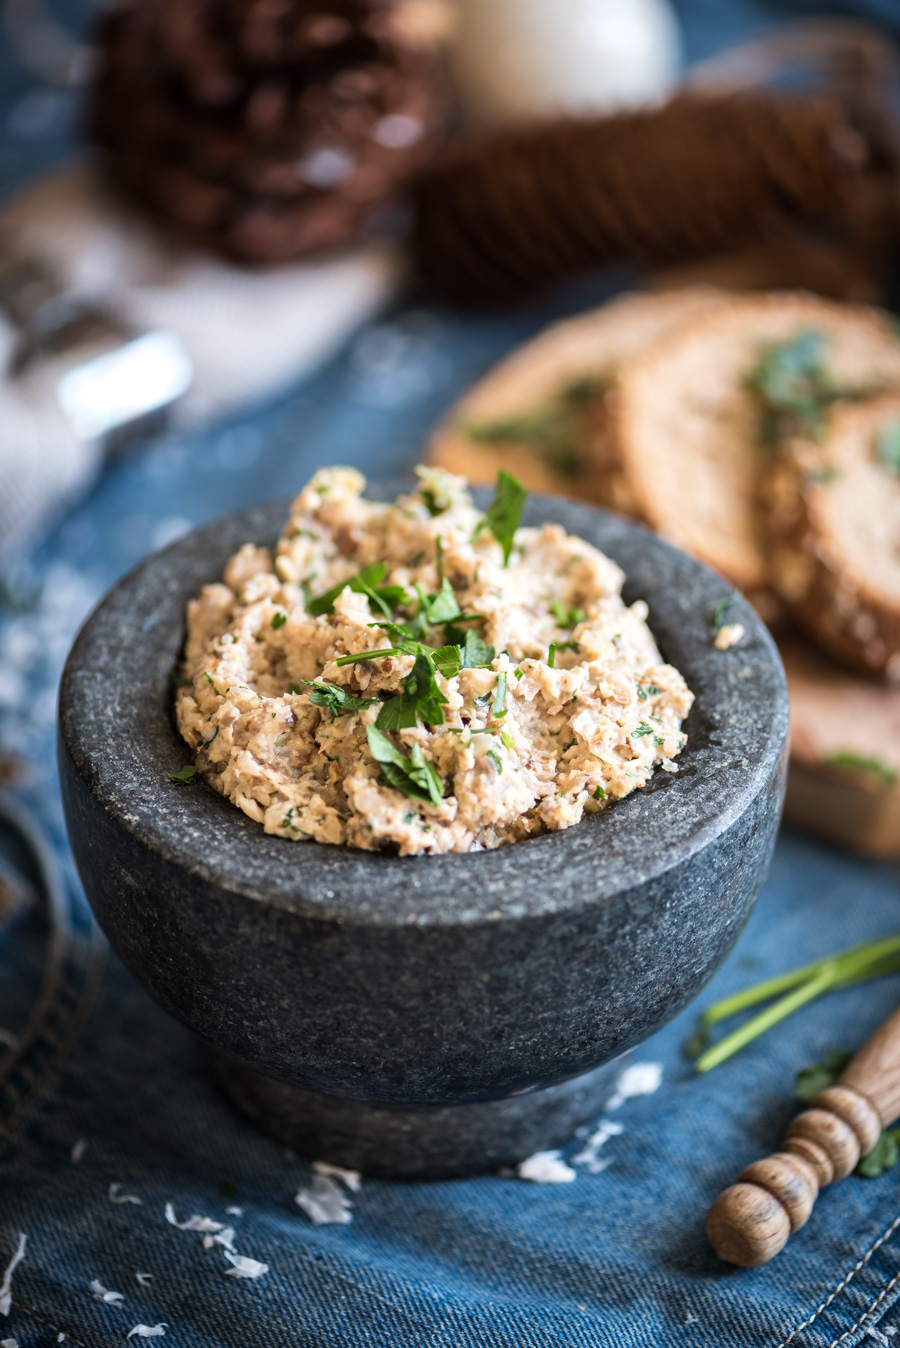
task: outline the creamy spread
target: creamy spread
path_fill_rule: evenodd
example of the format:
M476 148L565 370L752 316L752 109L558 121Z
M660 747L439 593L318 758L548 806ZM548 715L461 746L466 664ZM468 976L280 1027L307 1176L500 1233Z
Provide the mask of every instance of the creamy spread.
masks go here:
M515 528L522 502L513 479L506 478L486 516L473 505L464 479L423 467L416 491L389 504L363 500L364 479L353 469L320 470L295 500L275 552L247 543L229 560L222 583L207 585L189 605L176 720L201 776L271 834L408 854L477 851L568 827L646 784L657 766L672 773L686 737L680 726L694 699L679 671L660 659L642 600L626 607L621 598L623 571L595 547L554 524Z

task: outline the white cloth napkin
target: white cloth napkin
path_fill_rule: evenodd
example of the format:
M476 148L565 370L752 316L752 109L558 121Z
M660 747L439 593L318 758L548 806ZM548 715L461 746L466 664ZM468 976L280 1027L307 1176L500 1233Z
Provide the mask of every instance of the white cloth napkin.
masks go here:
M11 237L18 247L53 267L77 297L97 303L132 329L165 331L179 338L194 367L193 383L174 413L180 425L213 420L271 395L315 370L396 293L404 270L399 250L391 244L373 243L325 261L254 273L176 245L110 192L87 160L38 180L0 210L0 238ZM77 438L56 403L57 366L49 362L31 364L23 377L12 372L11 361L17 342L17 332L0 312L0 570L7 566L94 479L102 464L101 446Z

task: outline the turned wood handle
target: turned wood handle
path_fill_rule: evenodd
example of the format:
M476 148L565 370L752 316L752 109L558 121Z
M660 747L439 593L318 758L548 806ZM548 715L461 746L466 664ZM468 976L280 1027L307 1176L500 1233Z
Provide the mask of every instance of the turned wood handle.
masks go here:
M820 1188L851 1173L860 1159L873 1149L883 1129L900 1116L900 1008L879 1027L842 1072L835 1085L821 1092L789 1125L780 1151L745 1168L736 1183L721 1193L709 1211L706 1226L707 1236L720 1258L746 1268L764 1264L782 1249L790 1235L807 1221Z

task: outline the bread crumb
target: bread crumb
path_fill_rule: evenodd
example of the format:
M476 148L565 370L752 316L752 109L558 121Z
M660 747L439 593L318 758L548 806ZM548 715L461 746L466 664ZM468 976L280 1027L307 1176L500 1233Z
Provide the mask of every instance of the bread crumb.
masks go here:
M745 635L745 627L739 623L731 623L719 628L714 639L714 647L718 650L727 650L740 642Z

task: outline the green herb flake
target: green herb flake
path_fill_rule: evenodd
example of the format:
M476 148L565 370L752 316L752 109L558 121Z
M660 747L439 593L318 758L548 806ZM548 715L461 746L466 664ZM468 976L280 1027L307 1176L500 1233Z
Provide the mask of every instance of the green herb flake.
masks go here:
M594 799L598 801L606 798L606 793L602 785L598 784L595 788L592 794Z
M900 420L895 419L888 422L880 428L876 438L876 456L879 463L894 473L900 475Z
M555 661L557 648L557 644L551 642L548 651L547 663L548 667L552 669L555 668Z
M518 666L514 668L514 673L517 680L521 680L524 676L524 671Z
M273 629L277 630L286 625L288 618L286 614L282 612L277 612L272 616L271 625Z
M641 686L637 684L636 691L638 698L642 701L646 701L648 698L648 694L646 690Z
M341 685L306 680L301 681L313 690L309 695L310 702L318 706L327 708L336 717L357 712L377 702L378 698L359 698Z
M735 589L730 594L719 601L714 608L713 617L713 627L717 631L722 627L727 613L733 604L741 598L741 594L739 590Z
M491 759L495 766L498 775L502 775L503 769L503 765L502 760L497 752L492 749L488 749L485 756Z
M212 688L215 690L215 682L212 676L208 671L204 671L204 677Z
M498 472L494 498L475 532L476 537L482 528L488 528L502 548L504 568L508 565L521 515L527 495L526 489L510 474L501 468Z
M900 772L889 764L876 757L869 757L848 751L844 751L832 755L825 759L826 765L848 773L854 773L869 777L873 782L886 787L896 785L900 779Z
M287 694L296 695L300 694L302 690L298 684L294 682L288 682Z
M187 786L194 785L200 776L197 767L191 763L181 768L178 772L166 774L169 780L173 783L180 786Z
M631 738L642 738L649 735L653 735L653 727L645 721L641 721L634 731L631 732Z
M444 722L443 706L448 701L436 683L434 663L428 654L421 652L416 655L413 669L403 681L404 691L383 704L376 723L379 730L412 728L421 720L427 725L438 725Z
M866 1178L876 1178L895 1166L900 1158L900 1128L883 1130L875 1146L866 1156L862 1157L855 1168L855 1173Z
M585 611L579 608L573 608L567 609L558 599L554 599L550 606L551 612L560 627L568 629L573 628L584 621L586 616Z
M394 746L388 738L376 726L368 725L366 729L368 745L373 758L380 765L382 778L390 786L411 798L429 801L437 806L443 799L444 784L432 764L426 762L419 744L414 744L408 756Z
M385 617L390 618L393 608L408 602L408 595L401 586L384 586L380 584L387 570L387 563L381 562L367 565L323 594L308 601L306 605L308 613L315 616L333 613L335 601L345 588L350 588L353 592L364 594Z
M478 443L514 445L532 450L560 473L576 474L583 466L583 447L589 431L590 406L606 389L606 381L585 376L572 382L541 406L516 416L471 424L464 428L469 438Z

